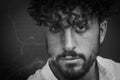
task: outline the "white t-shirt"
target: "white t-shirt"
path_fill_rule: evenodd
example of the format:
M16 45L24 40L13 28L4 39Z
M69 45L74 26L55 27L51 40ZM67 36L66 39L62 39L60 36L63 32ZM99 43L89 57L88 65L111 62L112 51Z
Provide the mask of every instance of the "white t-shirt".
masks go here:
M99 77L100 79L98 80L120 80L120 63L117 63L109 59L103 58L99 56L97 58L99 73ZM58 80L53 73L50 68L48 62L50 61L47 61L46 65L41 69L40 69L35 72L36 73L32 75L26 80Z

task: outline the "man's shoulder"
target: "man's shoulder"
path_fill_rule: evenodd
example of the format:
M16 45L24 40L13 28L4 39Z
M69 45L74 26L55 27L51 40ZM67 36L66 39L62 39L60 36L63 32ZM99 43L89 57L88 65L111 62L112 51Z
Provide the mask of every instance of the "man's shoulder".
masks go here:
M105 68L108 72L112 73L116 79L114 80L120 80L120 63L113 61L115 60L105 58L98 56L97 59L100 65Z
M38 70L32 75L27 79L30 80L57 80L53 73L52 72L50 68L48 62L49 62L49 58L47 62L41 69Z
M106 66L110 65L108 66L111 67L112 67L120 70L120 63L119 62L115 62L115 61L111 59L105 58L98 56L97 59L101 65Z
M41 69L40 69L38 70L34 73L34 74L30 76L27 80L44 80L42 74L41 73Z

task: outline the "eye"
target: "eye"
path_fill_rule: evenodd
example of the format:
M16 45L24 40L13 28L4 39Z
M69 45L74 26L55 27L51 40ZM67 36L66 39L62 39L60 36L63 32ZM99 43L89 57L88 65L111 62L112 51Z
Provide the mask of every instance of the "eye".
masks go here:
M86 31L87 30L87 26L83 25L81 26L75 26L75 31L78 33L82 33Z
M89 27L88 26L86 22L81 23L80 21L79 23L75 24L74 27L76 32L79 33L83 33L87 31Z
M49 31L53 33L57 33L61 31L62 31L62 27L60 25L56 24L52 25L49 29Z

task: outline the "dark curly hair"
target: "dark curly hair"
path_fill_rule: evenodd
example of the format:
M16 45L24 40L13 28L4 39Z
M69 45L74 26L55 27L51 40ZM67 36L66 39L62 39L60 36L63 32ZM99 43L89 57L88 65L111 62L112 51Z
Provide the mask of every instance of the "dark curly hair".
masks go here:
M67 12L67 10L70 11L76 7L76 6L80 7L81 10L87 13L89 13L89 14L97 17L99 21L101 21L106 18L112 16L112 15L117 13L119 12L118 9L115 4L116 4L116 1L114 0L32 0L28 9L28 12L33 18L37 23L37 25L42 26L40 25L44 23L45 25L46 23L46 21L50 19L51 19L51 15L54 11L61 10L64 12Z

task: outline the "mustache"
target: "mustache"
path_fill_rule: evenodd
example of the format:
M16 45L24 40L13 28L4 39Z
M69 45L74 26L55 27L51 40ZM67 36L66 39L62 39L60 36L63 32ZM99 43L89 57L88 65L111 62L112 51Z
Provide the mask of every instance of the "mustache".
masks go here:
M76 53L76 52L72 50L73 51L64 51L62 54L58 55L56 59L59 60L57 59L63 58L67 56L78 57L79 55L79 58L83 59L85 62L86 60L85 56L81 53Z

